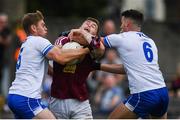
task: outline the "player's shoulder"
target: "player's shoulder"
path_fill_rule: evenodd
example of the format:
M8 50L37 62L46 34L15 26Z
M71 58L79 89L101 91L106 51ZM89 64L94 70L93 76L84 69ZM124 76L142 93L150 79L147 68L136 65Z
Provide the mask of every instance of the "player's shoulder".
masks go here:
M122 38L123 36L123 34L122 33L119 33L115 34L111 34L106 37L110 38Z
M70 32L71 31L64 31L60 33L59 35L60 36L58 37L63 36L67 37Z
M128 38L135 39L152 39L150 38L142 32L132 31L128 31L130 32L126 32L122 33L125 38L130 39Z
M49 41L47 39L40 36L29 36L26 38L31 40L29 41L36 41L37 42L41 40L45 41Z
M44 41L49 41L49 40L43 37L39 36L38 35L36 39Z
M68 33L69 35L70 31L62 31L64 32L60 32L60 34L59 34L57 39L56 39L54 44L57 45L63 45L68 42L69 42Z
M50 41L47 39L40 36L28 36L27 43L27 45L29 45L37 47L48 44L50 44Z
M138 32L134 31L127 31L129 32L125 32L121 33L122 36L127 37L138 37Z
M110 36L115 37L125 38L131 36L136 35L136 32L132 32L130 31L128 32L124 32L115 34L111 34Z
M108 38L113 38L111 39L115 38L113 39L119 39L120 40L132 38L132 37L136 35L132 32L123 32L121 33L120 33L108 35Z
M142 32L140 32L130 31L129 33L128 31L129 35L131 35L135 37L143 38L147 39L151 39L149 36Z

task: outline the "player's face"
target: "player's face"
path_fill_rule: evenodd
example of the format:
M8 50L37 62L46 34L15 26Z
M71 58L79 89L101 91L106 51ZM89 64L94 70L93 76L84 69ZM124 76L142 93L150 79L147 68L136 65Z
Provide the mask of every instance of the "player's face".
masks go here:
M47 35L47 28L44 21L45 20L41 20L37 23L36 28L37 35L44 37Z
M80 28L85 30L91 34L93 35L97 35L98 25L94 22L90 20L86 20L81 26Z
M127 19L123 16L122 16L121 21L121 25L120 29L121 27L121 32L127 32L128 30L128 23Z

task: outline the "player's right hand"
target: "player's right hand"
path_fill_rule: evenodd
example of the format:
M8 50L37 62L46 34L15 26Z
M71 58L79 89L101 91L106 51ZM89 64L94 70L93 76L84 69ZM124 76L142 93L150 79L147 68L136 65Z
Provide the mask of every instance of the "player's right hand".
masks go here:
M75 41L79 43L84 46L90 45L89 44L86 37L86 33L84 32L87 32L81 29L72 29L68 36L71 41Z

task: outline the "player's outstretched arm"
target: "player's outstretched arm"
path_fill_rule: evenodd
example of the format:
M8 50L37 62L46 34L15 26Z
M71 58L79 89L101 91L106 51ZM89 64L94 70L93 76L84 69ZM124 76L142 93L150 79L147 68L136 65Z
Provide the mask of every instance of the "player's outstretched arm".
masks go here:
M63 50L57 46L55 46L47 53L46 57L49 59L56 61L58 63L63 65L75 59L79 58L84 55L88 53L89 53L89 49L87 48L81 48L76 50L72 49L74 50L69 49L67 50Z
M122 74L126 74L126 73L122 64L100 64L100 70L113 73Z

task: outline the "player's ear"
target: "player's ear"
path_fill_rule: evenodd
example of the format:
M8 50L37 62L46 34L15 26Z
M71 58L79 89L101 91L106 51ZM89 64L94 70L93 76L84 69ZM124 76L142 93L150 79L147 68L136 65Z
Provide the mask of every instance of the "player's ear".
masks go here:
M130 27L132 23L132 21L128 19L127 18L126 25L128 27Z
M30 29L32 32L36 32L36 26L35 25L31 25L30 28Z

